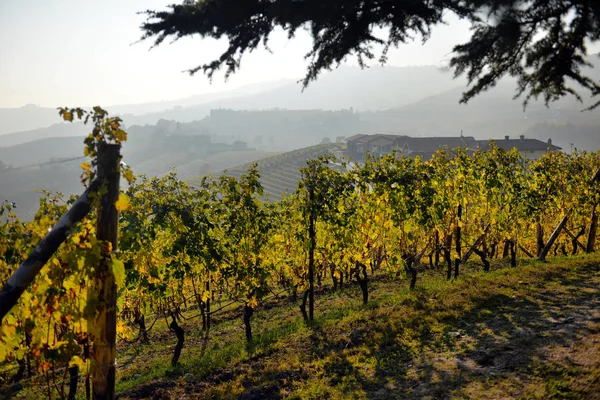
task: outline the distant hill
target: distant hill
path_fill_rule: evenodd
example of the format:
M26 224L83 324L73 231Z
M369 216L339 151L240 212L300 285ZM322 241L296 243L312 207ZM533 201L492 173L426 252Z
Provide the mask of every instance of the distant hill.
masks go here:
M195 123L197 129L222 137L227 137L231 140L239 139L260 147L265 146L281 150L292 150L318 144L327 136L333 142L337 136L349 136L370 129L370 127L362 122L359 114L350 109L340 110L301 110L283 109L261 110L235 110L222 109L218 110L211 110L210 116Z
M466 89L466 80L462 77L454 79L452 73L434 66L412 66L408 67L378 66L362 69L356 67L344 66L323 74L307 88L303 90L301 84L293 80L285 80L251 84L232 90L202 94L174 100L127 105L103 105L109 112L121 115L127 125L155 124L161 119L189 122L207 117L212 109L261 110L277 108L301 110L316 109L330 110L351 109L362 112L376 112L388 109L397 109L417 103L429 97L446 94L447 99L460 116L477 114L470 105L466 110L456 108L460 93ZM48 126L58 122L56 109L29 105L19 108L0 109L0 135L8 133L26 131ZM587 58L594 67L588 71L593 79L600 81L600 59L597 54ZM501 100L512 104L513 90L503 91L498 89L505 81L491 91L496 96L502 92ZM518 110L521 102L515 101L513 109Z
M8 147L0 148L0 161L7 165L14 167L20 167L47 162L51 159L62 158L70 158L83 156L83 138L79 137L51 137L49 138L41 139Z
M175 108L192 106L227 98L234 98L240 96L247 96L273 89L294 82L293 80L281 80L268 82L249 84L236 89L198 95L175 100L123 105L100 105L112 114L121 115L125 119L138 115L160 112ZM0 108L0 135L18 132L31 131L50 126L59 122L57 107L42 107L31 104L22 107L12 108ZM6 146L40 138L36 137L28 140L0 142L0 146ZM68 106L88 108L94 105L72 104ZM45 137L56 136L68 136L66 135L51 135Z
M454 85L452 75L433 66L397 67L387 67L375 66L362 70L357 67L344 67L325 73L316 81L303 91L301 85L293 80L285 80L253 84L232 90L205 94L169 101L127 105L101 105L110 112L121 116L127 125L156 124L160 119L175 120L181 122L188 122L201 119L209 114L211 109L223 108L252 110L277 108L298 109L325 109L329 110L353 108L357 110L379 110L409 104L422 98L439 92ZM56 109L29 105L19 108L0 108L0 135L16 132L27 131L51 125L59 121ZM90 105L71 105L84 107Z
M71 194L80 194L85 190L80 181L81 169L78 167L82 160L72 160L72 161L48 163L29 167L9 170L0 170L0 201L10 201L15 202L17 207L14 212L21 218L31 219L39 207L39 198L43 195L36 190L48 190L52 192L61 192L64 196L65 201Z
M546 122L542 122L534 125L528 129L525 133L527 137L542 139L551 138L553 142L563 148L563 151L569 151L572 149L592 151L600 150L600 126L597 124L593 125L589 125L585 123L581 123L575 124L571 122L556 122L552 123Z
M56 123L59 121L57 111L55 108L50 108L40 107L30 104L25 106L17 108L0 108L0 135L16 132L32 130L36 128L45 127Z
M12 146L29 142L36 140L58 137L84 137L90 132L90 128L81 123L54 123L48 127L2 135L0 135L0 147L5 147ZM55 115L55 122L59 120Z
M81 137L62 137L41 139L0 149L0 160L3 166L9 166L9 169L0 168L0 201L8 200L17 203L17 215L24 218L31 218L38 207L40 194L34 191L43 189L62 192L66 198L73 194L78 194L83 190L79 180L80 170L79 166L83 159L83 141ZM145 174L149 176L161 176L175 169L182 178L217 172L230 167L264 158L277 153L243 148L243 144L203 143L204 138L181 135L142 134L133 128L122 150L124 161L131 166L134 174Z
M152 113L162 112L173 108L194 106L223 99L236 97L253 95L262 92L280 87L294 82L294 80L284 79L285 80L271 81L244 85L239 88L228 90L191 96L184 98L172 100L136 104L112 105L104 107L111 113L119 114L127 119L135 115L140 115Z
M202 170L219 171L210 165L219 165L221 169L255 159L254 155L248 155L245 148L271 151L291 150L317 144L327 137L333 142L337 136L348 136L368 128L362 125L358 114L348 110L331 111L319 110L275 110L253 111L213 110L210 117L189 123L161 120L156 125L130 126L126 128L129 138L122 149L125 162L139 168L139 172L150 175L159 175L174 168L181 169L182 173L198 174ZM78 124L56 124L46 128L0 136L0 161L13 167L19 167L42 163L54 158L73 158L83 154L83 138L91 127ZM202 161L207 157L231 150L239 150L240 159L224 163L222 159L213 158L206 162ZM242 143L243 148L227 148L237 142ZM202 142L206 140L213 143L207 147ZM194 161L195 167L184 167ZM189 168L199 168L195 172Z
M295 82L261 92L253 95L233 97L205 103L197 106L182 107L145 115L125 116L124 120L129 124L155 124L159 119L175 120L181 122L187 122L200 119L208 115L211 109L262 110L275 108L301 110L315 109L334 110L352 108L357 111L370 110L379 110L406 105L464 82L462 79L454 80L451 73L445 72L434 66L396 67L376 66L362 70L357 67L344 67L325 73L303 91L301 84Z

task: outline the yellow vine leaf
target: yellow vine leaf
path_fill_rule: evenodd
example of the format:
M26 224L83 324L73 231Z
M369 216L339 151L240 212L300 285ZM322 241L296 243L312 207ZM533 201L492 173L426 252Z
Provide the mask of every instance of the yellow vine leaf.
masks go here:
M249 299L247 303L248 307L255 309L258 305L258 299L257 301L256 297L253 297Z
M128 196L125 196L127 195L120 193L117 201L115 205L118 211L125 211L129 209L131 207Z
M78 366L80 371L85 371L86 364L85 363L79 356L73 356L70 361L69 363L69 367Z
M75 275L71 275L66 279L64 280L63 285L64 289L68 291L69 290L79 287L79 280L77 276Z
M127 181L131 183L133 181L134 177L133 176L133 172L129 169L127 169L123 171L123 176Z
M125 281L125 270L123 262L113 257L112 262L112 271L116 281L117 287L121 287L124 285Z

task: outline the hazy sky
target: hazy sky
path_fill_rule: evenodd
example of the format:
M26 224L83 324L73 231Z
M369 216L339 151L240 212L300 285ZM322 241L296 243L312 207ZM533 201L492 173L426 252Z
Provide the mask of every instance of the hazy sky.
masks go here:
M225 82L222 76L215 77L212 84L200 73L193 77L181 71L213 59L219 54L225 43L197 38L185 38L173 44L165 43L149 52L151 42L136 43L141 33L139 26L145 17L135 13L147 9L160 9L177 0L114 0L94 1L68 0L0 0L0 107L18 107L29 103L54 107L60 105L78 106L126 104L175 99L203 93L235 88L245 84L285 78L299 78L303 76L306 63L303 58L310 46L310 39L304 32L291 41L280 31L271 44L273 55L261 49L243 58L241 71ZM439 65L448 57L453 45L469 38L468 24L449 17L449 25L437 27L430 41L423 46L417 41L390 52L388 64L397 66L435 64Z
M282 32L275 37L271 45L274 54L261 50L251 54L242 61L242 69L226 83L221 76L215 78L212 84L201 74L191 77L181 71L213 59L224 47L224 42L187 38L173 44L165 43L149 52L150 42L135 43L141 35L139 27L145 16L135 14L144 9L161 9L174 0L114 0L94 1L68 0L0 0L0 107L18 107L30 103L44 106L79 105L83 106L125 104L175 99L208 92L235 88L245 84L285 78L299 78L303 76L306 63L303 58L310 45L309 36L303 33L290 42ZM390 53L390 65L408 65L439 64L445 59L455 42L468 39L468 26L453 19L450 26L443 26L436 30L431 40L423 47L419 40Z

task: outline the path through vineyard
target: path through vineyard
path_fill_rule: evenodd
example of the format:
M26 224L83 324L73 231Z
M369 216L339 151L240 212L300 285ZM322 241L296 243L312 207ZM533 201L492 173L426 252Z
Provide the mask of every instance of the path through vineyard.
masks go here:
M241 345L239 355L233 349L243 341L243 328L223 322L226 330L215 328L207 351L200 337L191 338L181 366L148 382L163 357L168 360L171 351L165 347L162 352L140 353L121 371L120 382L126 382L143 373L146 381L122 392L120 398L184 399L191 398L354 398L382 399L395 398L600 398L600 264L598 256L571 259L561 259L551 264L536 263L526 267L499 269L488 274L478 273L464 276L452 285L431 277L421 290L410 293L401 290L397 282L381 277L373 282L373 301L368 307L361 306L357 287L348 288L341 294L321 294L316 306L322 315L311 329L300 324L299 313L282 300L263 312L256 346L248 355ZM172 341L166 333L162 339L158 333L154 340ZM229 350L230 360L218 361ZM189 330L198 323L193 321L184 326ZM207 364L206 357L213 357L213 364Z

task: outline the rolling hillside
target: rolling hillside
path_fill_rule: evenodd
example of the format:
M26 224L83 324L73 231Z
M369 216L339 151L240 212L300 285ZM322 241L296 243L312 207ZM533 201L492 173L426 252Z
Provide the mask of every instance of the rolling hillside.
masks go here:
M281 152L261 151L228 151L193 161L176 168L177 175L184 180L190 179L199 175L214 174L230 168L238 166L242 163L246 165L254 161L277 156Z
M141 115L164 112L168 110L174 110L184 107L189 107L220 100L253 95L293 83L293 80L280 80L250 84L234 89L210 93L206 93L179 99L144 103L138 104L100 105L112 114L121 115L126 119ZM58 120L56 107L42 107L31 103L21 107L11 108L0 108L0 146L6 146L18 143L3 144L2 142L5 138L2 135L18 132L32 131L55 124ZM29 138L25 141L32 140L59 135L39 136ZM73 106L88 108L93 105L78 104Z
M73 136L82 138L88 134L90 130L90 128L81 123L55 123L54 124L45 128L40 128L28 131L23 131L2 135L0 135L0 148L23 144L36 140L49 139L57 137L73 137ZM58 118L54 118L54 122L58 121Z
M17 204L17 215L22 218L30 219L38 207L40 194L36 190L46 190L63 193L66 198L73 194L79 194L82 189L79 179L81 171L79 165L83 160L83 137L56 137L43 139L4 148L0 147L0 161L11 168L4 170L0 169L0 201L10 201ZM132 169L135 174L144 174L148 176L161 176L174 170L183 179L203 174L218 172L227 168L265 158L278 153L267 151L258 151L251 149L234 151L225 149L203 152L193 146L186 146L185 137L180 137L149 135L137 135L133 134L122 149L123 159Z
M16 168L26 166L47 162L54 158L73 158L83 155L83 137L52 137L7 147L0 147L0 160L5 164Z
M135 173L142 174L149 176L162 176L174 170L180 178L186 180L196 176L217 173L225 169L238 166L241 162L248 163L278 154L277 152L248 150L244 151L226 151L211 155L202 157L181 151L172 151L163 153L139 164L133 166Z
M176 101L140 105L107 107L111 112L124 113L124 121L130 129L160 130L160 122L176 121L181 125L195 120L194 127L214 135L242 140L260 147L262 140L272 148L289 150L319 143L323 137L349 136L358 133L389 133L419 136L437 136L458 135L461 131L478 139L484 139L523 134L542 139L550 137L563 148L568 148L571 142L579 149L600 148L600 141L594 141L594 133L600 122L598 110L582 113L583 105L568 97L547 107L543 103L532 101L524 113L521 100L513 101L515 83L507 79L499 83L494 89L475 98L466 105L458 104L461 94L467 89L463 79L454 80L451 74L433 66L395 67L388 66L367 68L345 67L327 73L303 91L298 83L282 81L262 84L218 94L202 95ZM42 138L84 135L75 126L55 125L44 130L23 131L10 135L1 135L9 129L37 120L41 114L51 123L57 122L56 110L28 106L17 109L0 109L0 119L3 123L0 134L0 148ZM595 68L591 73L592 78L600 80L600 68ZM590 57L590 62L598 66L598 57ZM143 114L144 109L156 112ZM591 103L584 95L585 104ZM232 115L223 116L224 111Z
M260 110L277 108L302 110L313 109L335 110L352 108L359 111L388 109L413 103L427 96L436 94L455 86L464 84L464 79L454 80L451 73L445 72L434 66L386 67L375 66L365 69L354 67L344 67L322 74L318 81L303 90L300 83L287 80L259 83L228 91L204 94L176 100L141 104L104 106L111 113L121 115L126 125L136 125L155 124L162 119L190 122L204 118L214 109L226 108L240 110ZM58 121L56 108L28 105L20 108L0 108L0 135L16 132L33 130L41 127L50 126ZM37 136L36 139L50 136Z
M55 108L41 107L31 104L30 104L17 108L0 108L0 135L16 132L30 130L51 125L57 122L57 111Z
M454 80L451 73L444 72L435 66L387 67L376 66L366 69L355 67L344 67L322 74L319 79L302 91L302 84L294 82L274 88L266 85L263 92L242 96L221 99L193 106L177 107L159 112L134 116L123 116L126 124L153 124L162 119L171 119L183 122L197 120L207 116L212 109L226 108L240 110L256 110L277 108L302 110L313 109L335 110L352 108L356 110L382 110L409 104L457 85L465 84L463 79Z
M74 194L79 195L85 190L80 181L81 170L78 165L84 160L77 160L50 162L28 167L5 170L0 170L0 202L5 201L15 202L17 207L15 211L19 218L32 219L39 206L39 199L42 195L39 191L44 190L62 193L65 200Z

